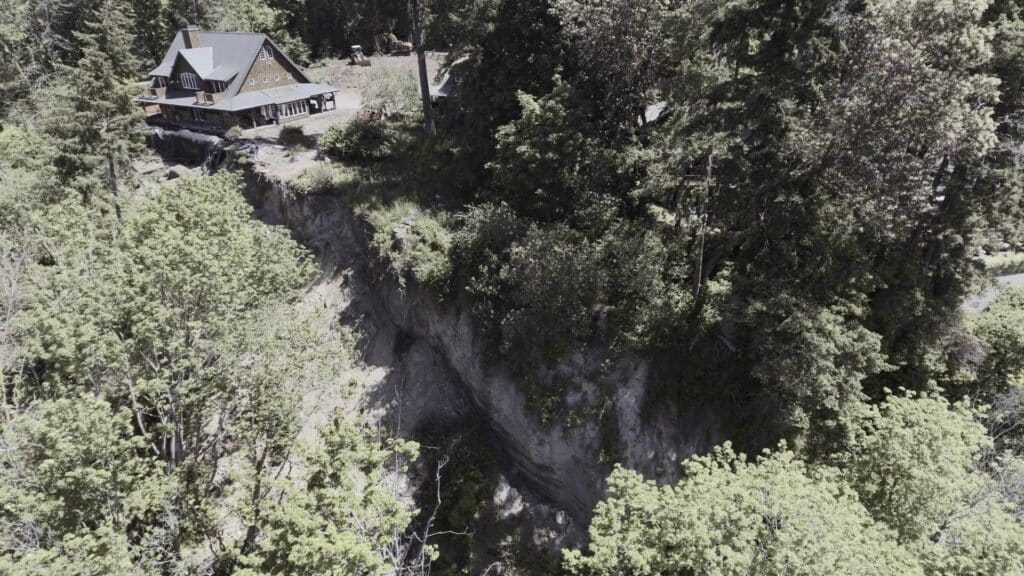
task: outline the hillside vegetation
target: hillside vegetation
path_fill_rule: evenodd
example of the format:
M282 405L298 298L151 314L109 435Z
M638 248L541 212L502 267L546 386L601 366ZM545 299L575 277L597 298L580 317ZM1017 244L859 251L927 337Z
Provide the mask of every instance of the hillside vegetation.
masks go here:
M519 574L638 575L1021 575L1024 562L1024 294L1008 287L977 313L962 306L998 273L1015 271L1024 236L1024 3L1019 0L445 0L397 1L272 0L0 0L0 336L0 573L34 575ZM599 349L653 360L666 374L643 392L646 405L682 406L698 398L765 421L725 431L730 441L684 460L680 480L665 485L615 463L614 437L601 455L611 473L584 543L548 559L514 531L503 537L500 560L481 567L473 539L494 523L487 480L500 466L501 448L463 452L445 483L441 453L398 436L352 409L366 392L344 375L360 370L360 337L308 298L319 271L314 256L286 233L252 219L240 175L227 171L159 182L136 169L148 157L133 96L182 20L209 28L267 32L301 62L334 57L388 29L408 36L411 9L421 11L428 47L445 50L458 88L436 107L437 134L427 131L414 77L378 75L354 121L329 128L317 145L326 159L288 183L293 194L339 197L369 225L369 246L402 288L415 281L439 301L470 309L489 362L505 366L524 389L539 425L563 425L564 386L534 377L579 351ZM412 503L401 484L411 478L422 486Z

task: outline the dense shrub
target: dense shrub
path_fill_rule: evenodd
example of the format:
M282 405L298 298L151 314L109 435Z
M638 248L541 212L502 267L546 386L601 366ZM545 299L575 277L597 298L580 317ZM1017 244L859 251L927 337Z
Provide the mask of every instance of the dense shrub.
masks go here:
M289 183L290 189L294 192L300 194L313 194L346 189L356 184L356 175L350 169L340 165L331 163L320 163L308 169Z
M600 254L597 247L580 234L562 225L547 228L531 227L523 238L511 247L508 264L501 276L507 284L504 294L507 310L501 322L502 351L517 362L528 366L556 362L562 358L573 341L589 338L594 308L600 301L605 282L605 273L600 263Z
M243 136L243 131L241 127L236 125L231 127L227 130L225 134L225 138L232 140L240 140Z
M298 146L305 147L309 145L309 139L304 133L302 127L298 126L283 126L279 133L278 140L281 145L288 147Z
M359 115L349 124L338 124L328 128L320 138L320 149L324 155L342 160L358 162L371 162L381 160L391 156L394 137L393 129L383 120L367 115Z
M444 225L445 215L421 211L413 204L406 202L397 202L389 206L370 212L369 221L375 230L372 245L380 256L388 261L392 269L403 283L407 273L440 297L449 293L450 263L448 254L451 243L451 235Z
M1011 388L1024 386L1024 289L1016 288L1003 288L1002 293L984 310L969 318L968 323L972 333L980 342L984 351L984 358L975 368L973 381L966 391L973 397L988 399Z
M460 216L452 240L451 258L453 269L457 275L453 278L455 290L462 291L467 290L471 292L477 278L497 277L502 267L507 263L509 250L515 241L524 231L524 225L515 213L506 203L473 206Z
M1011 275L1024 273L1024 253L1010 253L990 257L983 261L986 274L993 277Z
M362 94L362 98L364 105L367 109L379 111L385 115L415 116L422 113L418 81L408 69L383 68L379 69L373 68Z
M602 265L608 272L607 302L610 307L609 314L619 343L624 346L645 349L662 348L678 344L678 333L687 330L686 317L694 304L691 289L692 268L685 264L684 251L678 246L666 243L659 234L642 226L621 222L609 230L602 239Z

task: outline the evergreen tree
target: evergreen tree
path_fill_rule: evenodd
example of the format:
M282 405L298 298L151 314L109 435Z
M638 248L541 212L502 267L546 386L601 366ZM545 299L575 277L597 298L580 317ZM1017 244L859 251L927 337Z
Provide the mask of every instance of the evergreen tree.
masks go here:
M82 54L76 65L60 65L61 76L50 84L41 95L40 110L42 127L52 139L57 150L54 162L64 185L81 195L84 201L111 205L120 216L120 194L122 183L131 178L131 165L141 152L142 138L138 129L142 112L134 101L139 88L130 83L139 67L133 53L134 37L130 31L133 25L131 8L122 0L103 0L99 7L88 15L82 32L74 33Z

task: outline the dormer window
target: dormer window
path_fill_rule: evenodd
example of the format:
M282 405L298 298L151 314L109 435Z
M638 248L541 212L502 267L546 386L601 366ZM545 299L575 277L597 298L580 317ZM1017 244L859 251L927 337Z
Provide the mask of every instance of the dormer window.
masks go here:
M272 49L268 46L264 46L259 53L259 60L263 61L265 60L269 60L273 59Z
M211 93L220 93L225 91L227 86L226 87L226 82L220 81L211 81L210 83Z
M157 88L161 88L166 86L167 78L160 76L154 76L152 82L152 86Z
M180 75L180 80L183 87L187 89L195 90L199 90L199 79L197 75L189 72L185 72Z

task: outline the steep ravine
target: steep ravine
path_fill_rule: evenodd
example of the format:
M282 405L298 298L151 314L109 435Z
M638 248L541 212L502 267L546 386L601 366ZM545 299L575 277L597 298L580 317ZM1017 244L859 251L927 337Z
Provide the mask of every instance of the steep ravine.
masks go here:
M593 507L602 496L611 463L601 455L612 444L614 460L663 482L678 477L678 462L693 453L705 451L722 440L722 425L715 411L708 406L644 408L644 394L654 376L649 361L630 355L614 355L602 350L575 352L558 366L543 372L543 377L565 383L565 407L574 418L543 424L529 407L523 388L500 363L484 361L484 342L466 306L440 301L410 278L403 288L387 266L372 254L367 239L373 232L368 223L338 198L328 195L298 196L290 194L285 183L263 173L248 170L246 196L263 222L289 227L295 238L315 252L327 276L343 274L354 301L345 316L360 319L360 328L369 335L364 343L368 362L386 365L404 383L399 414L403 431L430 424L432 418L474 417L491 432L493 441L505 456L509 479L554 508L565 510L574 522L566 530L577 533L587 525ZM392 397L391 410L396 411L391 390L381 390L381 397ZM610 413L599 409L611 405Z

